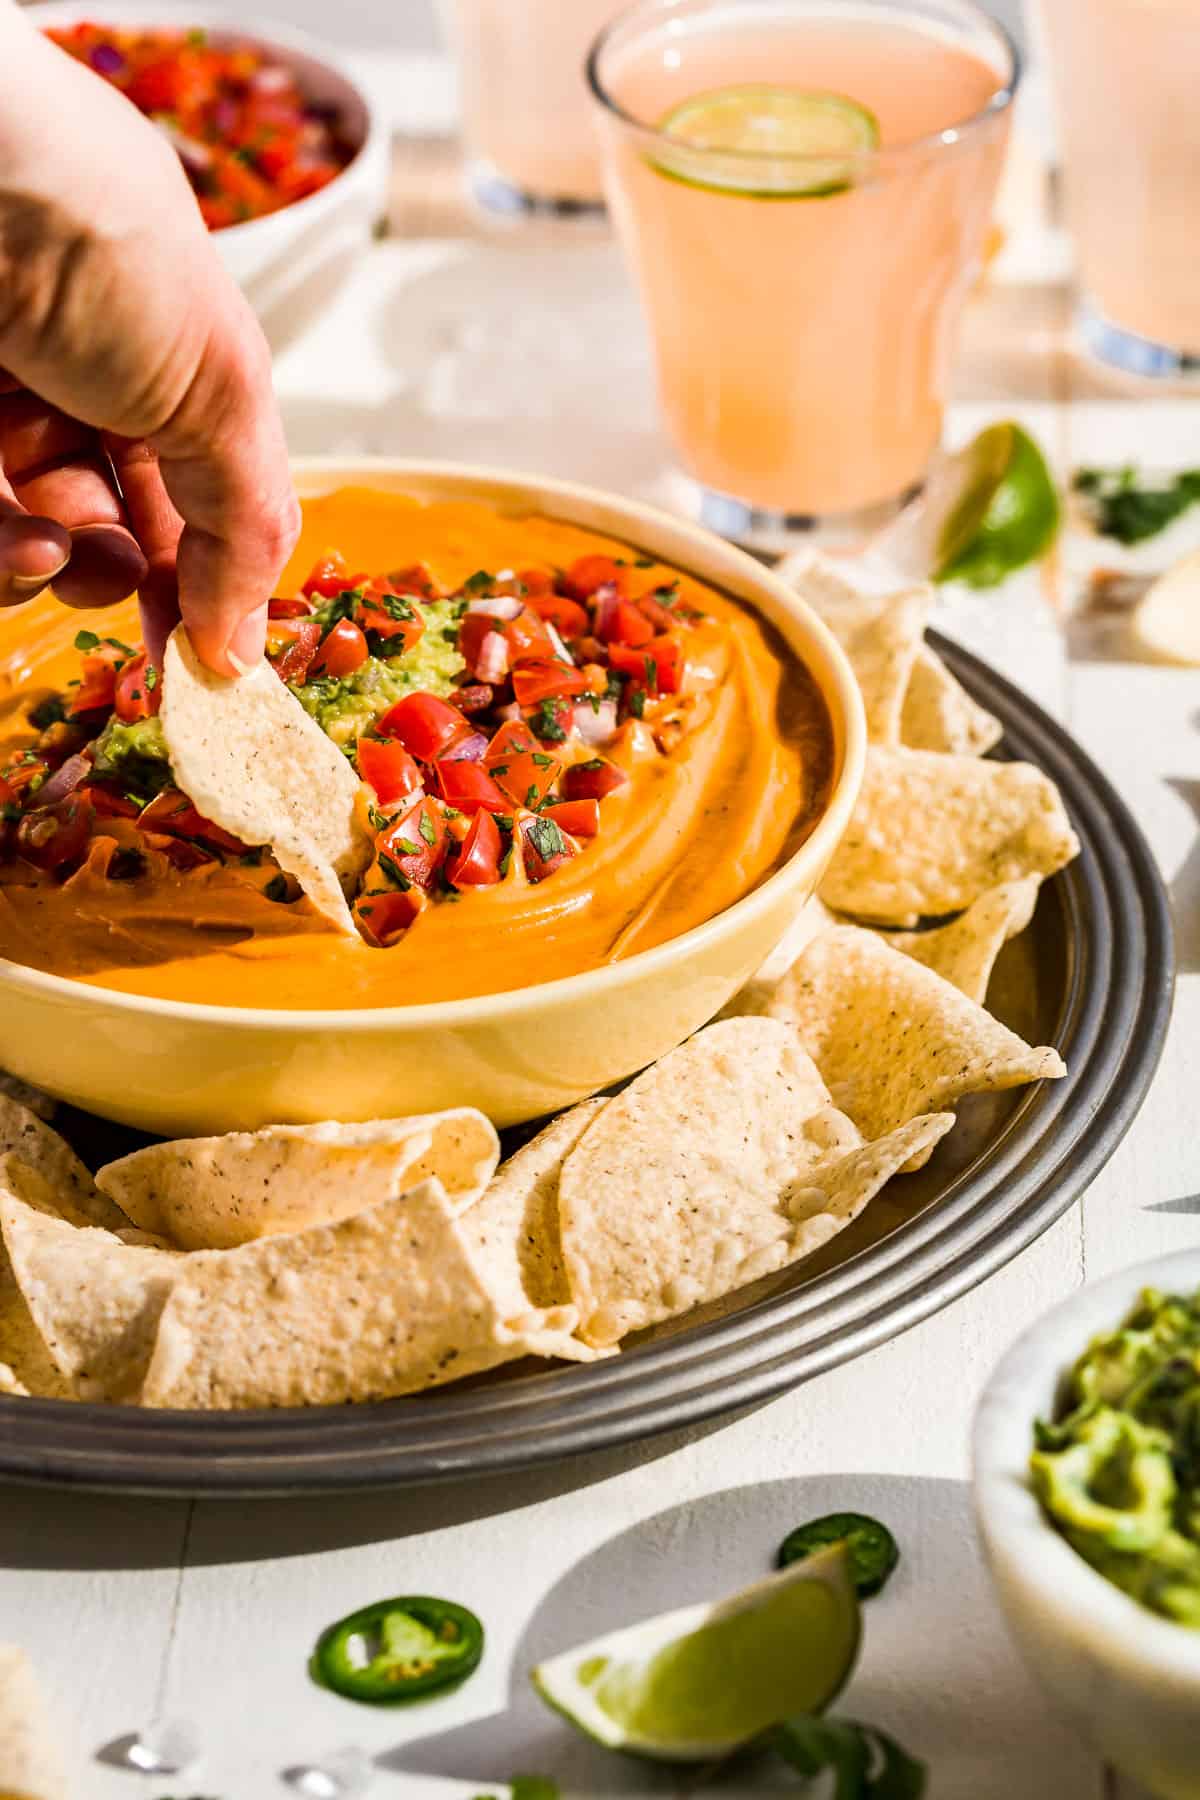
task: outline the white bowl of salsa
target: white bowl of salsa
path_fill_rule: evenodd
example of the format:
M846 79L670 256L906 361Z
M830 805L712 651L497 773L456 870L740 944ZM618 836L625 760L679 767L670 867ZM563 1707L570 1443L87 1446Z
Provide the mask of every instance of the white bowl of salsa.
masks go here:
M273 341L286 339L336 285L355 255L369 242L386 205L387 131L371 99L333 49L288 26L204 5L175 9L141 0L88 4L83 0L45 0L29 10L38 28L75 44L72 53L120 88L173 140L196 191L202 193L220 258L252 302ZM186 67L190 50L246 53L248 98L255 87L254 111L247 115L226 100L210 98L212 86ZM168 107L194 77L200 91L186 132ZM263 126L259 151L240 143L245 117ZM226 122L235 155L222 147ZM143 41L140 53L129 43L129 33Z
M1200 1289L1199 1248L1143 1263L1079 1291L1034 1325L1006 1354L987 1385L976 1416L973 1449L975 1505L989 1566L1008 1622L1020 1649L1050 1698L1108 1761L1166 1800L1197 1800L1200 1795L1200 1632L1146 1607L1099 1571L1056 1529L1035 1490L1030 1467L1037 1423L1061 1417L1068 1373L1096 1336L1116 1332L1147 1289L1191 1299Z

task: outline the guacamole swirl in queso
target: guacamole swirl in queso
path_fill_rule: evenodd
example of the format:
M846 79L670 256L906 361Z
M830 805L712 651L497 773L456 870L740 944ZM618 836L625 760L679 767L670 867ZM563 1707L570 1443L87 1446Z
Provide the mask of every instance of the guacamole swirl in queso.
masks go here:
M672 938L720 912L776 870L811 830L828 799L833 743L824 703L806 670L747 608L629 547L553 519L508 517L488 508L349 489L306 504L303 536L270 610L267 655L278 676L353 764L373 855L350 901L359 938L338 936L261 846L243 844L203 817L176 785L159 719L160 680L138 645L134 603L95 615L70 614L47 595L0 622L0 956L122 991L217 1004L293 1008L378 1007L513 990L599 966Z

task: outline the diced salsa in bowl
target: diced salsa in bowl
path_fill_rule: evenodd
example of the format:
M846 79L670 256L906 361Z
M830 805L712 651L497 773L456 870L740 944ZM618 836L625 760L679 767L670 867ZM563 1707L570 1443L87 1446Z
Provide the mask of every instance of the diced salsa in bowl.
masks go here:
M52 41L117 89L164 133L178 153L208 227L215 231L265 216L321 190L340 174L356 153L337 110L307 95L293 71L260 45L205 31L138 27L83 21L45 29Z

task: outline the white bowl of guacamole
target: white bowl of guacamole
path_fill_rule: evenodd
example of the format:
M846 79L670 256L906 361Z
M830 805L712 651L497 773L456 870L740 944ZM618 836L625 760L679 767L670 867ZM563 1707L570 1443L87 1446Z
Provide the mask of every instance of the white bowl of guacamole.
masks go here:
M1199 1249L1146 1262L1078 1292L1036 1324L1007 1353L986 1387L976 1418L973 1450L976 1511L993 1579L1015 1639L1049 1696L1108 1761L1166 1800L1200 1800L1200 1515L1193 1512L1192 1452L1200 1464L1200 1255Z

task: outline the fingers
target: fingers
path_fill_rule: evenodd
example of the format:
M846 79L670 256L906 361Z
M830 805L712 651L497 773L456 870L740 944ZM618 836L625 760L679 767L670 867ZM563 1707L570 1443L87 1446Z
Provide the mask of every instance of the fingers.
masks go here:
M216 328L183 401L164 430L154 435L165 489L185 522L177 557L180 611L200 658L220 674L242 673L263 655L268 601L299 532L299 509L292 487L283 432L272 390L269 354L256 321L235 287L223 280L212 310Z
M156 452L146 442L105 435L103 440L122 490L130 523L147 561L147 573L138 588L144 640L151 661L160 665L167 637L180 618L176 558L183 522L166 493Z
M66 529L49 519L28 517L11 495L11 491L0 479L0 607L16 605L34 597L60 572L70 555L71 541Z
M69 605L88 607L112 604L134 591L146 574L146 560L127 527L112 468L95 433L25 391L0 396L0 465L4 469L6 495L33 520L14 525L11 514L7 528L10 539L15 536L30 567L23 572L26 585L31 574L41 574L40 586L53 576L57 596ZM60 553L53 567L48 554L49 545L61 552L63 527L68 535L70 559L64 568ZM39 556L28 548L39 532L47 553ZM16 598L28 598L37 587L18 586ZM51 520L55 527L48 535L45 528Z

